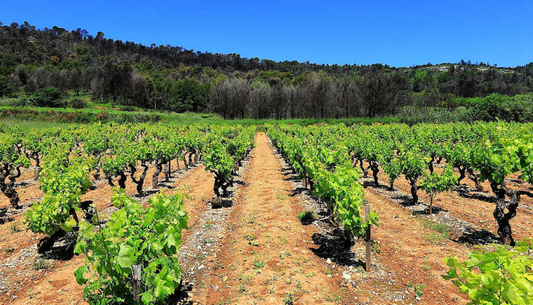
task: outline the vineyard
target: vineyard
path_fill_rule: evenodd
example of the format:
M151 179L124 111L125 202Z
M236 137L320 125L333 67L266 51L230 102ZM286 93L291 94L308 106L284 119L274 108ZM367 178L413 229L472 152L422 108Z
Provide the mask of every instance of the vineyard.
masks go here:
M531 226L533 219L533 124L499 123L347 126L330 124L309 125L267 124L261 127L236 125L93 124L25 131L16 127L3 126L0 135L0 291L0 304L60 303L65 304L328 304L449 304L453 303L526 304L533 303L533 250Z

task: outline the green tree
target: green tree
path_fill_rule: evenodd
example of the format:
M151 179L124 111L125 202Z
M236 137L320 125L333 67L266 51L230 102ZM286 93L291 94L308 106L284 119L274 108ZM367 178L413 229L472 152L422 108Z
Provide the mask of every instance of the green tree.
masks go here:
M0 75L0 97L2 97L8 95L12 92L12 89L7 80L7 77Z

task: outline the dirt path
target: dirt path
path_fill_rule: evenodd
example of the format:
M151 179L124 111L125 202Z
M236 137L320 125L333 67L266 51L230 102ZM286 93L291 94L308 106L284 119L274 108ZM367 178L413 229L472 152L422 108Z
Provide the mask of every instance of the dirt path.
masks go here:
M339 277L328 277L326 262L315 255L312 251L315 247L311 238L315 230L310 226L303 226L296 215L302 210L298 198L290 196L292 188L289 181L285 181L281 172L281 166L269 144L266 134L260 132L256 138L256 148L252 151L251 160L244 177L245 187L237 194L227 224L228 234L223 242L219 261L215 260L212 272L205 274L202 285L194 295L199 304L293 304L323 304L338 303L353 304L354 302L345 288L341 287Z

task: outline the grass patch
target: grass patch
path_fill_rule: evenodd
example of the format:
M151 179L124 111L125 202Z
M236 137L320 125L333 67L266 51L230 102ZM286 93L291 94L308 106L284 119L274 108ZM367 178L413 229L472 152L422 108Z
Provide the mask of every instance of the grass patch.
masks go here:
M437 233L429 233L426 238L429 242L433 244L439 245L445 242L447 238L441 234Z
M422 223L424 227L431 229L443 235L444 238L449 239L449 230L446 226L446 225L441 223L437 223L430 221L426 219L422 219Z

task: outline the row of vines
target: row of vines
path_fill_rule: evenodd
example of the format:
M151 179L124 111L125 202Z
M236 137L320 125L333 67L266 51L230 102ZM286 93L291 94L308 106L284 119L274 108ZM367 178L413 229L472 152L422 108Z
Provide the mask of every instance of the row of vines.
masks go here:
M348 248L353 244L353 237L363 237L369 225L377 223L377 215L370 215L371 222L364 222L359 210L364 200L364 190L359 179L361 175L367 176L371 170L375 185L379 186L378 172L383 171L388 178L390 189L394 189L394 182L402 175L410 184L413 203L417 203L419 188L430 196L429 215L433 207L433 196L444 191L451 191L465 179L472 179L478 191L483 190L481 182L488 181L497 199L493 215L498 227L498 234L502 243L509 246L495 246L491 249L481 248L474 251L466 262L460 262L455 258L446 259L451 270L444 277L451 280L477 304L528 304L533 301L532 246L531 239L515 242L511 228L511 221L516 215L521 196L533 196L529 189L533 181L533 126L513 123L488 123L436 125L426 124L411 126L397 124L368 126L323 125L306 127L284 125L268 126L269 136L283 157L289 162L308 188L325 204L340 226L346 230ZM530 186L523 189L512 189L506 185L511 178L517 178Z
M152 189L158 189L161 174L168 181L182 163L186 170L203 160L205 168L215 174L214 193L218 196L226 196L227 188L232 185L232 176L254 145L255 128L239 126L169 126L158 124L124 125L108 124L25 131L4 127L0 137L0 189L9 199L13 209L22 208L17 190L17 181L24 170L33 172L35 179L39 179L40 187L44 194L43 198L29 207L25 216L28 230L46 235L38 244L38 251L43 254L50 250L56 242L66 236L75 237L66 250L85 255L86 264L75 271L78 284L85 285L84 297L93 304L139 303L150 304L160 302L173 293L181 282L181 270L177 257L181 240L181 231L187 228L187 214L183 208L183 199L181 195L157 195L149 199L147 207L125 193L126 183L128 179L136 186L137 196L141 198L148 195L145 181L149 168L155 168L152 178ZM117 210L108 219L102 219L92 201L82 201L82 196L88 192L97 191L98 179L102 179L115 188L111 201Z

